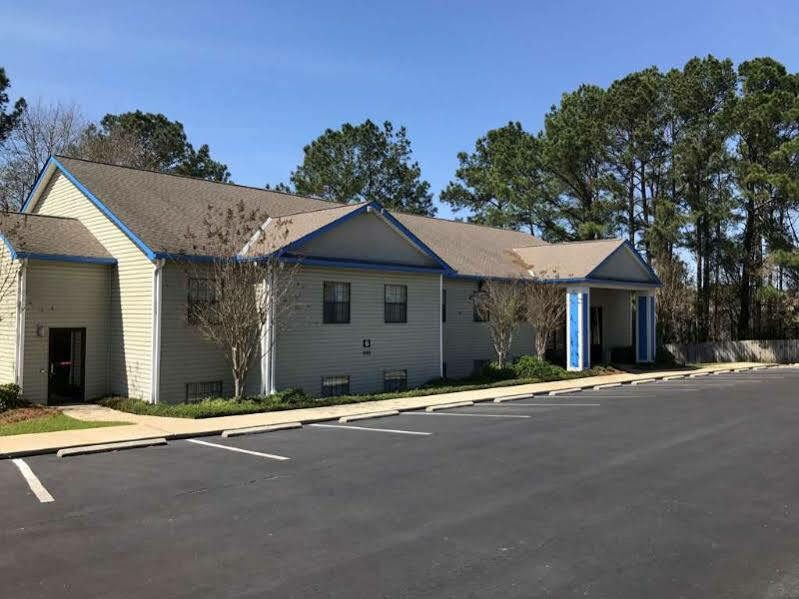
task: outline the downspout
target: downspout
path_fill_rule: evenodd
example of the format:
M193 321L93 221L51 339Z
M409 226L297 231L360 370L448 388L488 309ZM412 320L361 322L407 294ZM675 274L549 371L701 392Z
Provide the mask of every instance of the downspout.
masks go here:
M439 275L439 302L440 304L438 313L439 327L439 377L444 378L444 367L443 363L444 359L443 350L443 311L444 307L443 290L443 275Z
M269 395L271 387L271 359L272 355L271 342L272 327L271 318L271 299L270 276L268 275L263 279L265 308L266 314L265 322L261 332L261 395Z
M15 382L22 390L23 384L26 323L26 307L27 303L26 290L27 268L27 259L21 259L19 269L17 273L16 322L16 349L15 372Z
M276 392L276 378L275 374L276 368L276 341L275 318L275 303L271 297L274 293L270 288L269 318L270 320L270 371L269 380L270 382L269 393L272 394ZM270 274L270 286L272 282Z
M153 283L152 332L151 366L152 370L150 403L157 403L159 402L160 379L161 330L162 310L162 285L163 271L165 259L157 259L153 261Z

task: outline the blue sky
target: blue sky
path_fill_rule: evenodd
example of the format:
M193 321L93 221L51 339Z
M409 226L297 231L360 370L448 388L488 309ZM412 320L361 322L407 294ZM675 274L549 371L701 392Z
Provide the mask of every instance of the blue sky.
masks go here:
M681 65L691 57L710 53L737 61L768 54L799 71L799 5L795 2L696 1L642 2L619 1L501 2L416 2L201 2L81 2L69 4L39 0L0 3L3 40L0 62L12 80L12 92L33 100L77 102L89 118L136 109L161 113L184 123L193 144L209 143L214 157L228 163L235 182L259 186L287 180L290 171L301 161L302 147L327 128L368 118L407 126L415 154L436 195L454 175L457 151L470 150L478 136L511 120L520 120L530 131L540 128L545 113L563 92L586 82L605 85L631 71L655 64L665 69ZM440 217L453 215L446 207L440 207Z

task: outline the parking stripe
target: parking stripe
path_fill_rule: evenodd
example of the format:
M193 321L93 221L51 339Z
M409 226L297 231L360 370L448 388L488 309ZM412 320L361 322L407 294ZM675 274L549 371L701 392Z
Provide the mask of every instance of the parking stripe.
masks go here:
M290 460L292 458L271 454L263 453L245 449L213 443L196 439L185 439L189 442L236 452L282 461Z
M567 404L561 403L558 404L554 403L517 403L511 404L493 404L495 403L480 404L481 407L503 408L526 407L597 407L602 405L598 403L571 403Z
M53 502L55 500L52 496L42 484L38 478L33 472L25 461L21 459L12 459L13 462L20 472L39 501L43 503Z
M403 414L413 415L436 416L456 416L473 417L496 418L531 418L531 416L527 415L497 414L466 413L457 412L406 412Z
M310 427L342 429L347 429L378 432L409 435L426 436L433 435L429 432L412 431L396 429L388 429L369 427L346 425L318 424L311 424Z

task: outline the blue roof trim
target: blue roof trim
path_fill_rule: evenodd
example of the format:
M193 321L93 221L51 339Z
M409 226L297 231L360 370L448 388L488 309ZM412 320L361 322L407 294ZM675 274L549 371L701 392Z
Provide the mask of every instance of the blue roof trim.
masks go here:
M117 265L117 259L113 258L106 258L79 256L56 254L45 254L30 252L21 252L17 255L22 258L52 261L61 261L65 262L84 263L107 265Z
M662 285L662 283L657 275L648 263L643 258L633 245L628 240L624 240L623 243L597 265L592 271L588 273L587 277L590 278L594 272L601 268L604 264L613 258L622 248L626 248L632 251L633 254L658 285Z
M12 261L17 259L18 255L12 244L10 242L4 235L0 234L0 239L3 243L8 249L11 256Z
M450 266L384 208L377 202L370 202L311 232L297 240L280 249L280 254L285 254L304 245L315 238L366 212L371 208L375 210L392 225L411 241L415 246L429 257L445 271L454 271ZM290 219L291 215L285 218Z
M381 215L385 218L411 240L432 259L441 266L445 270L454 272L454 269L448 264L430 248L425 244L414 234L381 205L377 202L372 202L373 205L379 207Z
M34 195L35 195L43 179L45 173L53 162L55 157L50 156L40 171L28 196L22 206L19 212L25 212Z
M632 287L661 287L662 283L658 280L657 282L646 282L623 279L601 278L594 278L585 277L581 278L563 278L547 280L541 282L556 284L575 284L579 283L588 284L601 284L624 285ZM481 281L485 280L504 281L518 281L531 280L520 277L516 278L508 277L495 277L475 275L467 275L455 273L444 274L447 278L454 279Z
M79 189L84 196L88 199L107 217L151 260L156 257L155 252L139 238L98 198L87 188L55 157L51 157L42 173L51 163L57 167L72 184ZM33 191L23 207L24 212L27 208L33 196ZM36 186L40 185L38 180Z
M375 270L407 272L420 272L439 275L443 274L443 269L435 267L427 267L388 263L363 261L347 259L332 259L305 257L293 255L284 255L280 259L288 263L295 263L304 265L328 267L347 268Z

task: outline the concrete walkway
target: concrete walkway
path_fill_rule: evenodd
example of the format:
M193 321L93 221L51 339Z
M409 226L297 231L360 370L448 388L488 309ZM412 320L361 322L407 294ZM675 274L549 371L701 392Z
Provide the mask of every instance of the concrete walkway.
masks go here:
M117 411L106 407L89 404L62 407L63 412L77 419L89 421L118 421L132 424L110 427L17 435L0 437L0 459L55 452L63 448L155 438L173 439L217 435L226 430L295 422L309 423L337 419L341 417L387 410L409 411L459 401L489 401L499 397L521 394L542 394L558 390L576 388L588 388L598 385L616 383L630 383L637 380L659 379L664 377L742 368L746 369L767 366L761 363L740 362L709 365L698 369L658 371L636 374L617 374L558 381L501 387L477 390L340 405L201 419L192 419L138 415Z

